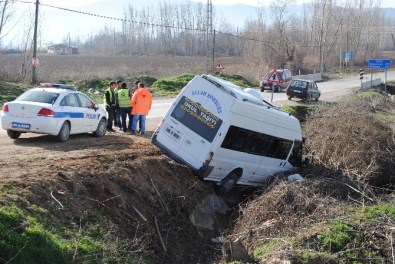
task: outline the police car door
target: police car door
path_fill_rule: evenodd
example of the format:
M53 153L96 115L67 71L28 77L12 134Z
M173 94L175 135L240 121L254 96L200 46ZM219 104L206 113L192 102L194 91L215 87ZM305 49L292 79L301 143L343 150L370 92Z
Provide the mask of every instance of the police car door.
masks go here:
M99 121L101 116L99 112L94 109L95 104L91 99L84 95L79 93L77 93L77 97L78 97L81 104L81 110L82 110L84 114L82 128L81 126L82 131L86 132L90 132L96 130Z
M84 115L84 114L81 109L80 103L75 93L70 93L65 96L60 103L57 113L60 123L58 124L59 128L61 127L63 123L67 120L71 123L71 129L70 133L72 134L81 132L81 127L83 123Z

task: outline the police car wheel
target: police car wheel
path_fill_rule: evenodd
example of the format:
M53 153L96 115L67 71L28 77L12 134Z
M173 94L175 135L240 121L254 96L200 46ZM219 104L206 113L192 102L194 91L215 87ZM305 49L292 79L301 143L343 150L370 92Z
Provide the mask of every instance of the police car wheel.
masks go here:
M96 137L101 137L105 135L106 133L107 127L107 123L105 119L103 118L102 118L99 123L97 128L96 131L93 132L93 135Z
M20 137L21 133L21 132L11 130L7 130L7 135L12 139L16 139Z
M223 195L227 193L236 185L238 178L238 176L233 172L232 172L226 176L221 182L217 189L217 193L220 195Z
M70 124L68 122L64 122L60 130L58 135L57 136L57 137L60 142L64 142L67 141L70 135Z

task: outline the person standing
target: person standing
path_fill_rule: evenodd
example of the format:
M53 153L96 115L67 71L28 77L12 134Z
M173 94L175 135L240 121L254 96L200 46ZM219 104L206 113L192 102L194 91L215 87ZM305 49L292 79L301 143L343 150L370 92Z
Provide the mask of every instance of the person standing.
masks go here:
M131 100L132 100L133 94L139 87L139 85L140 81L138 80L134 82L135 86L130 89L129 88L130 93L129 95ZM139 118L138 125L138 130L136 131L140 132L141 130L141 121ZM132 117L133 119L133 114Z
M130 99L132 99L133 93L138 89L138 85L140 82L138 79L136 82L135 80L134 86L129 89L129 95Z
M118 97L118 92L121 88L122 82L123 81L119 80L116 83L116 88L115 92L116 98L115 117L115 122L114 120L115 125L119 127L120 130L122 130L121 117L121 112L119 108Z
M132 121L131 116L131 101L129 97L129 91L125 82L124 81L121 85L121 89L117 91L119 108L121 115L121 120L122 128L123 132L128 132L126 131L130 130ZM126 118L128 116L129 125L127 127Z
M115 81L111 81L110 80L108 89L105 91L104 98L104 102L108 115L107 126L107 130L113 132L115 131L112 127L114 119L115 109L116 104L115 99L115 95L114 90L116 86L116 82Z
M149 90L145 87L144 83L139 83L138 88L133 94L132 101L131 100L132 107L132 111L133 119L132 123L131 132L133 134L135 134L137 123L139 120L141 123L140 132L141 136L145 134L145 130L146 116L147 116L152 104L152 96Z

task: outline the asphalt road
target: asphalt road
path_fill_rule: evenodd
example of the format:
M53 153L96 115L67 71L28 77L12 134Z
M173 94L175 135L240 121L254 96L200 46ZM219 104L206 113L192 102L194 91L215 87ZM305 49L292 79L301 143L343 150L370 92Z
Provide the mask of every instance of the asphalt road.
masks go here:
M354 76L336 79L332 79L324 82L320 82L317 84L321 92L321 98L324 100L329 97L336 97L336 95L346 94L347 92L361 87L361 82L359 78L359 74ZM148 118L162 117L170 107L174 99L158 99L153 102L154 103L148 116ZM278 93L265 92L261 95L265 100L274 102L275 104L279 104L288 102L287 96L284 92ZM382 79L382 83L385 79L385 72L377 73L373 74L373 79L380 78ZM395 81L395 71L393 72L387 72L387 81ZM365 78L363 82L370 81L370 74L365 73ZM293 99L293 101L298 101L298 99ZM294 78L298 78L295 75Z
M349 93L352 89L357 89L361 86L361 82L358 75L354 75L354 76L336 79L332 79L324 82L321 82L317 84L321 92L321 100L327 100L324 98L329 98L338 96ZM164 99L154 99L152 107L147 118L158 118L163 116L170 107L175 98L168 98ZM279 93L263 92L262 97L268 101L272 101L276 104L283 104L288 102L285 92ZM373 73L373 79L381 78L382 83L385 79L385 72ZM395 71L387 72L387 81L395 81ZM365 77L364 81L370 81L371 77L371 73L365 73ZM6 131L0 128L0 137L6 137ZM298 99L293 99L293 101L298 101ZM298 78L295 75L294 78Z

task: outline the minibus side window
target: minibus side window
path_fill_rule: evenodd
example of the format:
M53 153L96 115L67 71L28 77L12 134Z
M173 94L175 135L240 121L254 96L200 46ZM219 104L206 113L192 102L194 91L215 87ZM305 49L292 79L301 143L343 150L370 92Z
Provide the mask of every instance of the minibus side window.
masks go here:
M248 136L247 131L240 128L233 126L232 125L229 129L227 134L222 144L222 147L228 149L239 151L241 151L241 149L245 148L246 138L247 140Z
M272 158L281 159L286 159L292 146L292 141L279 138L257 132L234 126L230 126L230 127L221 146L223 148L256 155L263 156L267 156Z
M257 155L263 156L266 155L268 148L272 140L270 136L256 132L253 132L254 136L252 137L254 138L253 141L251 148L251 153Z
M269 148L267 155L269 157L279 159L286 159L290 150L292 146L292 142L290 141L277 138L273 140Z

